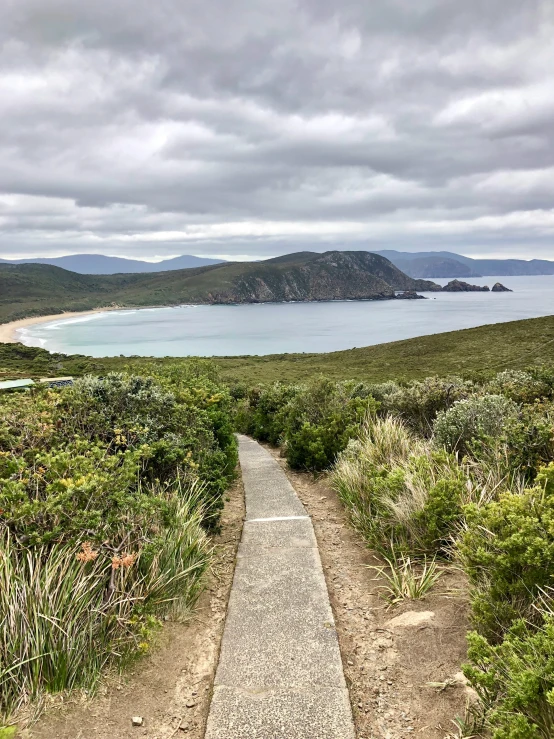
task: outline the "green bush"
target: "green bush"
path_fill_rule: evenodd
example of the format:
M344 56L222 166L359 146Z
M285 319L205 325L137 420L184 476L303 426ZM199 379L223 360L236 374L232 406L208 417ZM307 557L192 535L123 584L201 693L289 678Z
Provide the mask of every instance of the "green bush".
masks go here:
M177 477L203 480L203 508L207 524L216 525L223 496L236 464L236 446L230 416L230 400L225 391L216 389L210 381L196 381L183 388L170 392L149 378L111 374L104 378L85 377L63 392L44 392L32 397L4 399L0 430L0 506L4 511L4 521L17 536L24 535L26 543L78 536L80 531L89 531L89 537L109 536L111 523L154 513L147 487L157 482L171 481Z
M372 383L367 385L367 392L377 401L382 404L381 407L385 408L388 400L391 396L397 393L401 390L401 386L397 383L392 381L381 383Z
M336 383L323 377L312 382L290 400L283 411L284 423L285 455L291 468L318 471L331 467L339 452L345 448L349 440L357 435L364 418L376 411L378 405L368 393L365 385L353 383Z
M400 417L408 426L421 435L427 437L431 435L434 420L439 412L449 409L455 402L469 397L475 390L474 384L457 377L440 378L436 377L431 377L421 381L412 382L405 387L398 388L395 392L387 393L382 399L381 410L385 413L390 413Z
M509 418L505 426L502 440L507 449L511 469L517 471L529 482L533 481L540 467L547 464L554 459L554 405L550 402L537 402L522 407L518 416L514 418Z
M458 542L458 554L473 587L472 604L472 616L476 629L490 640L499 641L512 622L522 617L536 622L538 615L533 605L542 589L552 584L554 576L554 464L550 464L537 475L537 486L522 493L503 493L499 499L481 507L472 504L466 508L466 527Z
M243 433L251 435L260 441L283 445L287 461L292 468L316 471L328 468L333 462L336 456L357 433L365 416L376 411L378 405L371 395L369 387L361 383L349 382L337 382L321 377L305 385L288 385L276 383L264 388L253 388L244 399L239 401L236 417L236 428Z
M474 632L470 634L468 655L470 663L464 666L464 673L488 710L488 719L493 731L493 739L551 739L554 735L554 620L551 616L541 628L533 630L521 619L513 624L502 643L492 647L485 639Z
M298 386L275 383L261 390L255 389L248 395L248 414L240 417L237 424L240 431L247 433L260 441L278 445L282 440L285 431L286 409L288 405L302 389Z
M450 409L438 413L433 425L434 438L437 445L445 448L451 452L457 451L466 455L470 450L473 443L488 437L497 438L501 436L508 422L518 417L518 406L512 401L501 395L477 396L456 402Z
M531 403L535 400L550 396L552 388L543 376L537 376L537 374L521 370L506 370L496 375L493 380L489 382L485 389L488 394L500 394L520 404Z

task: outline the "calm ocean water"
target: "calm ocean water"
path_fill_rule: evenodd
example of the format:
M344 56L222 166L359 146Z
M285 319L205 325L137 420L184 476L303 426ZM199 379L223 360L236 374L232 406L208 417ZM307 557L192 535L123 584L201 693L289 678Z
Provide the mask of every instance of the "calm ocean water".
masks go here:
M475 326L554 314L554 276L474 278L471 283L492 286L497 280L513 289L514 293L429 293L429 300L368 302L341 301L317 303L264 304L232 306L196 306L107 312L32 326L19 332L19 339L27 345L40 346L52 351L100 356L135 355L158 356L215 356L296 352L325 352L364 346ZM435 280L444 285L449 280Z

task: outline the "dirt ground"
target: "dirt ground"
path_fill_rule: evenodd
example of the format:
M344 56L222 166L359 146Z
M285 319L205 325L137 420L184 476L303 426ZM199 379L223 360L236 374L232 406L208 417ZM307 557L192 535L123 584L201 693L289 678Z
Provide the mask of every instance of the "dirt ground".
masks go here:
M456 570L446 570L432 593L423 600L388 608L372 566L380 564L349 524L342 506L325 479L289 471L276 449L269 449L284 469L312 518L338 631L341 652L355 720L357 739L443 739L458 736L452 718L463 714L468 695L459 670L465 657L467 604L464 579ZM105 685L99 696L53 705L26 736L35 739L129 739L133 738L166 739L183 736L192 739L202 739L206 720L244 514L243 488L240 481L233 486L222 517L222 534L216 539L217 557L207 588L199 600L193 617L187 624L167 623L153 654L137 663L132 671ZM145 723L139 728L132 726L132 716L141 716Z
M136 739L143 737L150 739L169 739L182 736L188 739L203 738L227 606L244 516L244 500L242 482L238 480L231 489L222 516L222 534L215 538L216 558L206 589L200 597L191 620L185 623L166 623L151 655L137 662L133 669L105 686L100 694L91 699L86 697L52 705L25 736L37 739ZM143 727L134 727L131 720L135 716L143 717Z
M358 739L403 739L409 737L436 739L459 736L451 719L464 715L468 694L460 669L466 653L467 601L463 577L457 570L446 570L430 595L419 601L408 601L393 608L388 608L374 570L369 567L381 564L366 548L361 537L348 523L343 506L324 478L318 480L304 473L295 473L287 469L277 450L268 450L278 459L312 518L336 622L347 684L349 688Z

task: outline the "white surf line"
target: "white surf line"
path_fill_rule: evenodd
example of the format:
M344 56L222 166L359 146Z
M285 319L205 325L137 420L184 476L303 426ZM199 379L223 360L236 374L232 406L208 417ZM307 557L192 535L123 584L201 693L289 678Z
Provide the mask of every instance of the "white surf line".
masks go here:
M284 516L280 517L259 518L247 520L243 523L267 522L279 521L294 520L300 520L309 519L309 516Z

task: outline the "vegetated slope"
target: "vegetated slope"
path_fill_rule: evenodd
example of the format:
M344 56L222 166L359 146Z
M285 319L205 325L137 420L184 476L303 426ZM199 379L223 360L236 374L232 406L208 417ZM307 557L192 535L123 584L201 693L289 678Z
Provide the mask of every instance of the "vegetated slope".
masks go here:
M503 260L496 260L492 259L484 260L473 260L475 268L484 276L506 276L529 275L550 275L554 274L554 261L534 259L528 261L515 259Z
M296 300L301 301L343 299L393 299L395 290L432 290L440 288L431 282L409 278L383 257L365 252L328 252L324 254L297 254L264 262L219 264L190 269L147 274L80 275L47 265L0 265L0 321L4 322L27 315L56 313L65 310L78 310L111 305L132 306L162 305L266 302Z
M212 546L205 531L216 529L226 490L238 461L232 423L232 400L226 388L214 378L215 372L206 362L188 374L184 365L156 378L115 373L81 379L72 386L49 392L0 394L0 524L2 627L0 634L0 737L20 735L19 730L7 733L1 729L35 713L28 703L41 704L43 695L74 689L92 692L102 671L146 652L158 625L166 619L187 614L204 584L203 576L211 561Z
M0 264L0 323L28 316L53 314L68 310L85 310L110 304L109 288L93 276L81 275L48 265L37 265L33 264L15 265Z
M498 372L481 383L457 377L432 377L402 386L390 380L383 383L336 382L323 376L301 385L272 384L243 392L235 416L238 430L259 440L281 445L283 455L292 469L330 472L330 481L367 547L386 559L386 567L373 568L388 581L380 590L391 606L404 605L403 612L384 625L389 645L401 652L406 642L398 632L404 619L416 618L428 634L412 645L412 661L427 663L426 675L417 682L430 686L439 673L442 682L433 685L453 692L459 684L459 667L475 692L464 715L452 719L458 737L505 739L551 739L554 735L554 714L551 709L554 690L554 604L552 594L554 533L550 525L554 512L554 365ZM443 657L430 665L431 644L442 638L427 596L449 589L444 577L462 570L467 579L448 593L457 605L450 615L450 634L444 633L445 653L449 652L452 630L464 625L468 605L469 627L467 657L460 643L448 668ZM418 700L416 719L409 718L414 736L445 737L444 731L422 711ZM386 701L390 721L394 720L395 700L410 680L405 673L400 687ZM388 660L387 685L395 684L399 665L398 654ZM389 721L387 725L397 737L409 735ZM353 650L359 663L363 658L363 643ZM409 712L413 690L402 702L404 710ZM426 598L425 604L415 608L410 601ZM367 674L376 667L366 660ZM350 586L340 591L342 602Z
M198 257L191 255L183 255L155 263L138 260L94 254L78 254L52 258L41 258L10 260L4 260L0 259L0 263L15 265L20 264L43 264L55 266L81 274L91 274L148 273L191 268L221 263L225 260Z
M554 315L426 336L384 344L330 353L312 354L290 354L236 357L217 357L214 361L219 366L222 378L231 383L257 384L275 381L302 381L321 374L337 380L355 379L376 382L392 379L403 381L423 378L432 375L462 374L466 376L486 377L502 369L516 369L554 361ZM60 375L102 374L112 370L127 368L134 372L152 372L153 362L157 366L195 362L200 360L165 358L93 358L76 355L51 354L44 350L19 344L0 344L0 379Z
M31 298L35 299L48 298L52 299L53 296L68 297L102 289L102 285L91 276L81 275L48 265L40 265L28 264L16 266L12 265L0 264L0 272L1 298L2 302Z
M394 290L430 290L439 289L433 282L410 279L385 258L365 252L337 252L318 254L300 253L261 262L224 264L200 269L138 276L119 287L115 294L117 302L128 305L175 304L188 302L205 303L238 303L325 300L342 299L373 299L394 298Z
M405 381L424 378L431 375L462 374L466 376L485 377L502 369L515 369L554 361L554 316L496 324L432 335L361 348L322 354L287 354L262 356L215 358L225 380L250 384L277 381L302 381L322 374L337 380L355 379L378 383L390 379Z

